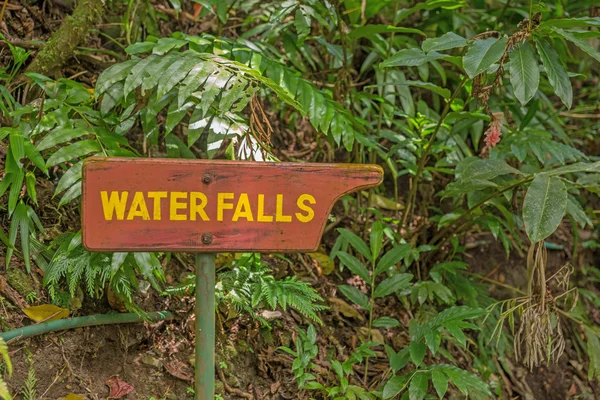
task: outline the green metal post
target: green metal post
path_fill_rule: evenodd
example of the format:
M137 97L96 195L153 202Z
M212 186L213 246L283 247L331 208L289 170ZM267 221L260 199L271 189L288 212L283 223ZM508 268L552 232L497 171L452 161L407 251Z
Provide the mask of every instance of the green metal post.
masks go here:
M195 366L195 400L214 400L215 366L214 367L215 335L215 253L198 253L195 255L196 271L196 307L195 311L196 325Z

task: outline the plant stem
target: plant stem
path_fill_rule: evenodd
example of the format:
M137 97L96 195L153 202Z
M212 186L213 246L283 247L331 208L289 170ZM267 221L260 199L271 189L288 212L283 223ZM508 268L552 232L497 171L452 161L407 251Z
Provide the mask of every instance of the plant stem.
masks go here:
M174 318L173 314L164 310L163 312L157 312L149 313L144 316L141 316L135 313L118 313L99 315L95 315L64 319L36 324L6 332L0 333L0 337L6 341L17 340L46 333L82 327L113 324L132 323L150 321L156 322L163 320L169 320Z
M418 168L413 180L407 201L406 202L404 213L399 229L405 225L409 217L412 213L413 205L416 197L419 181L437 135L446 117L450 110L451 105L456 98L468 79L464 77L448 101L432 134L419 161Z
M429 245L435 245L441 239L440 245L444 243L450 236L449 234L452 226L461 221L467 217L476 209L483 205L490 200L496 197L509 190L513 189L522 185L534 179L534 175L529 176L493 193L470 208L461 214L457 219L453 221L435 236L429 243ZM467 221L455 229L457 231L461 229L469 223Z
M375 284L375 277L376 279L375 270L376 265L374 260L372 263L371 280L371 289L370 300L369 321L367 339L370 343L372 332L371 333L373 319L373 314L375 306L374 298ZM368 376L369 358L368 355L365 359L365 367L364 380L364 384L367 389L368 385Z

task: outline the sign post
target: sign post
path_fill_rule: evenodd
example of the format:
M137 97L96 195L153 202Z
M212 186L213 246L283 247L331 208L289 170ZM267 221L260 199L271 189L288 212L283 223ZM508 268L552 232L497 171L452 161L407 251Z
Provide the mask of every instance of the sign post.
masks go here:
M348 193L377 186L383 181L383 170L377 165L294 163L264 163L233 161L117 158L93 158L84 161L82 196L82 243L89 251L182 251L195 252L196 276L196 302L195 395L197 400L214 400L215 294L215 252L280 252L313 251L317 249L328 217L336 200Z

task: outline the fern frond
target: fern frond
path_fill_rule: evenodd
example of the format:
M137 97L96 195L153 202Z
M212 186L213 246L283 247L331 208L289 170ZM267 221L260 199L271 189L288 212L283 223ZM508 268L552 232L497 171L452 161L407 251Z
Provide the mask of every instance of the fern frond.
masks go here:
M36 389L37 379L35 374L35 370L33 366L33 362L31 362L28 372L28 376L24 383L24 385L21 391L22 396L24 400L37 400L37 396Z

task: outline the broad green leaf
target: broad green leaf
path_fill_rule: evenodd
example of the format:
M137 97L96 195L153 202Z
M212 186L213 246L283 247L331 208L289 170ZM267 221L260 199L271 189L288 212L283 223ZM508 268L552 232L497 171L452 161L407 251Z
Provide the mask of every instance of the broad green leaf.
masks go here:
M451 97L451 93L449 89L446 89L429 82L413 81L407 81L403 84L410 86L418 87L424 89L429 90L441 96L445 99L449 99Z
M477 376L457 367L449 365L438 365L442 369L444 373L449 379L463 394L467 395L471 392L470 389L474 389L484 394L491 395L488 386Z
M77 182L81 180L82 175L82 171L83 161L81 161L74 165L68 170L63 174L58 183L55 191L55 195L59 194L70 187Z
M25 139L21 133L11 132L9 136L9 141L11 149L12 154L16 163L20 166L22 165L20 160L25 157L25 152L24 143Z
M433 385L440 399L443 399L446 392L448 388L448 379L444 373L438 369L433 369L431 372L431 376Z
M95 90L95 97L97 98L117 82L123 80L128 74L132 67L138 63L140 59L139 58L135 58L121 63L118 63L110 67L101 73L96 83Z
M594 330L589 327L585 326L585 331L587 339L587 352L589 357L590 363L589 361L588 379L591 380L600 373L600 339Z
M408 381L408 377L403 375L399 376L395 376L390 379L384 386L382 395L384 399L390 399L394 397L404 390L406 389Z
M57 151L48 159L46 163L47 167L51 167L60 163L78 158L93 152L98 152L102 150L97 140L83 140L62 148Z
M391 347L386 345L385 348L388 356L390 367L394 373L396 373L407 365L410 360L409 348L404 348L396 353Z
M182 107L185 102L192 93L205 83L208 77L215 72L215 66L209 62L200 62L192 68L190 72L183 81L179 90L177 103L179 107Z
M114 274L123 264L126 258L129 253L125 252L116 252L112 254L111 267L111 272Z
M81 196L82 190L82 182L78 181L69 188L64 194L61 198L60 203L59 201L59 206L62 206Z
M567 108L571 108L573 95L572 88L567 72L556 51L546 39L536 39L537 43L537 49L547 74L550 83L561 100Z
M36 148L39 152L55 146L61 144L65 143L71 140L88 134L92 134L93 133L83 128L67 129L60 127L51 131L47 134L44 137L38 144Z
M464 194L468 194L477 191L484 190L490 188L496 188L499 186L497 184L488 180L480 179L470 179L466 180L461 180L452 182L445 187L442 193L442 198L452 197L457 195Z
M28 158L33 162L35 166L45 173L48 173L46 168L45 161L39 152L32 143L26 140L24 144L25 144L25 153Z
M538 28L538 29L559 28L566 28L589 27L600 27L600 17L582 17L580 18L571 18L553 19L542 21Z
M44 304L37 306L33 306L23 309L23 312L31 319L36 322L46 322L59 320L68 317L70 313L68 309L63 308L50 304Z
M440 332L436 329L429 329L424 332L425 343L433 355L435 355L439 349L439 348L441 344L441 336Z
M386 279L379 284L376 288L374 294L374 298L378 298L383 297L395 292L408 288L413 277L413 274L401 273Z
M344 252L340 252L336 254L344 264L351 272L357 275L361 278L369 285L371 281L371 276L366 266L360 261L356 258L349 254Z
M311 22L310 18L304 14L300 8L297 7L294 20L294 25L296 29L296 32L298 36L298 45L302 45L307 36L310 34L311 26L310 27Z
M507 41L506 37L502 39L489 38L482 40L476 40L471 46L463 58L463 66L470 79L484 72L493 64L500 60L504 53L506 48Z
M173 49L178 49L189 43L185 40L174 38L167 37L159 39L153 48L153 54L162 55Z
M23 258L26 268L27 273L31 273L30 248L29 227L29 223L30 223L27 211L28 206L21 201L17 207L14 218L16 221L18 218L20 226L19 226L21 238L21 245L23 254Z
M413 33L425 36L427 35L419 29L400 27L395 27L390 25L376 24L370 24L368 25L362 26L352 30L347 36L347 40L353 41L365 37L371 37L381 33L390 33L394 32L403 33Z
M371 256L369 248L366 244L362 239L352 232L341 227L338 231L342 237L352 245L352 247L360 253L369 260L371 260Z
M462 330L459 322L457 321L452 321L454 322L449 322L445 324L444 323L444 327L448 332L452 336L464 347L466 346L466 337Z
M157 257L153 253L141 252L134 252L134 258L139 269L141 273L145 278L149 280L153 287L159 291L161 291L160 288L156 282L155 275L163 271L160 262Z
M8 206L9 216L16 209L17 205L20 195L23 184L25 173L22 168L15 173L13 175L11 189L10 187Z
M397 319L388 317L380 317L373 321L372 326L378 328L382 328L386 329L398 327L401 325L399 321Z
M560 223L566 211L567 203L567 193L565 183L559 178L555 177L551 177L545 174L537 174L528 189L525 198L523 208L523 218L527 235L533 244L548 237L554 232Z
M520 171L508 165L505 161L496 159L478 159L468 164L461 172L460 176L462 181L475 180L489 180L502 175L511 174L523 175Z
M339 290L349 299L356 304L365 309L368 310L370 309L370 305L369 298L357 288L353 286L344 285L340 285Z
M380 259L376 266L375 273L377 275L387 270L392 266L396 264L406 257L409 253L412 248L412 244L403 244L401 245L397 245L392 249L384 254Z
M372 225L370 234L370 238L371 260L374 262L378 257L380 252L383 245L383 235L384 227L380 220L376 220Z
M141 85L143 81L146 74L145 72L147 67L154 64L158 63L158 56L154 55L150 55L150 56L146 58L139 61L136 65L132 67L125 79L123 86L123 97L126 98L129 93Z
M441 51L448 50L460 47L466 46L468 43L467 39L463 38L463 37L452 32L448 32L440 37L426 39L422 44L423 51L427 53L431 51Z
M158 71L157 73L161 74L162 78L158 80L158 85L156 91L156 97L160 98L172 89L187 76L193 66L202 61L200 58L191 55L187 55L172 63L165 72Z
M409 400L420 400L424 399L428 389L428 373L424 372L416 372L411 380L409 388Z
M574 35L559 28L553 30L566 39L570 41L582 50L588 54L599 62L600 62L600 52L593 47L593 46L586 42L578 38Z
M126 48L125 47L125 52L130 55L134 54L145 53L153 49L153 48L156 44L157 43L146 41L142 42L137 42L132 44Z
M589 227L593 227L593 221L586 214L581 205L573 195L569 194L567 200L567 205L566 212L573 217L574 220L578 223L581 228L585 228L587 224L591 226Z
M26 175L26 184L27 192L29 196L34 202L37 206L37 195L35 186L36 184L36 179L35 175L31 172L27 172Z
M421 342L415 341L411 341L409 346L410 358L417 368L423 362L425 354L427 349L426 344Z
M155 63L148 66L145 70L145 74L141 87L142 87L141 94L144 95L146 91L154 88L158 85L159 81L163 80L165 76L164 73L166 69L176 62L183 63L183 58L181 53L171 53L164 56L160 57L159 61L155 62Z
M524 107L530 101L537 91L539 84L539 66L533 48L527 42L517 45L509 55L510 59L509 69L510 71L510 79L514 92L515 96L521 103Z
M404 49L397 52L389 58L380 64L381 68L401 66L418 66L428 62L448 57L444 54L433 51L427 54L426 54L421 50L417 48L413 48L409 49Z
M553 169L547 172L548 175L552 176L565 174L569 173L584 172L595 172L600 173L600 161L591 163L587 162L579 162Z

